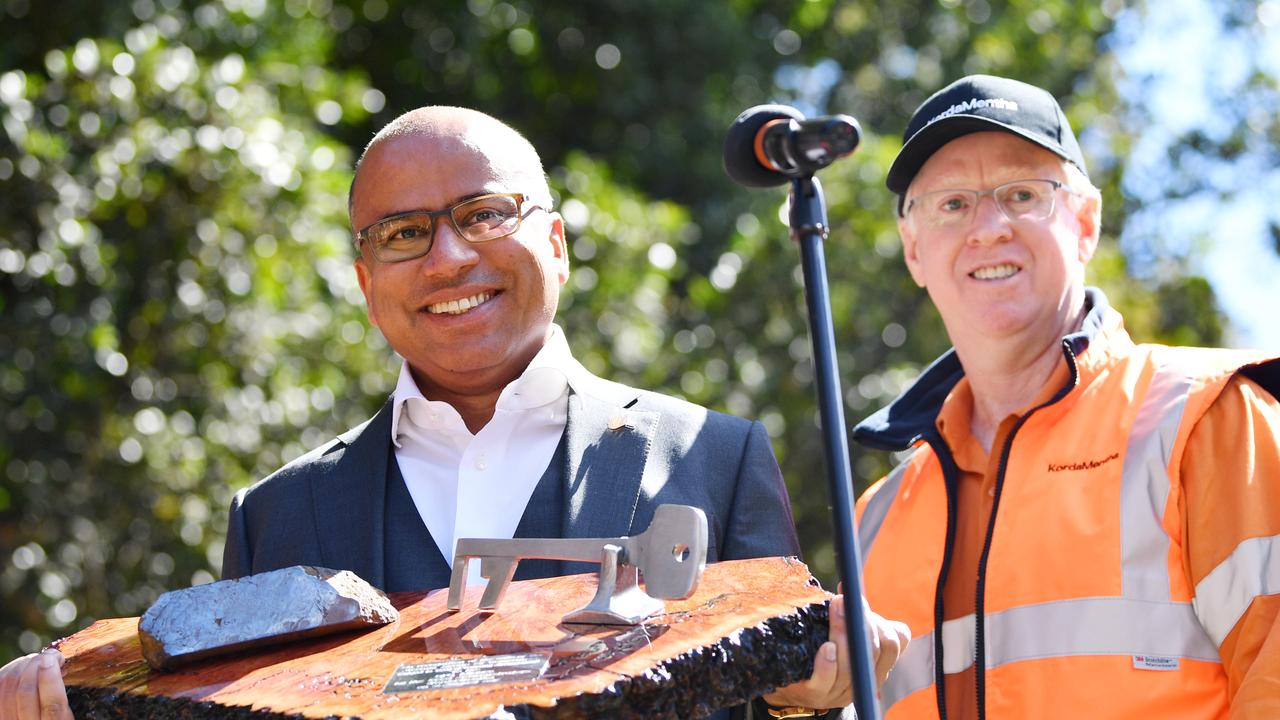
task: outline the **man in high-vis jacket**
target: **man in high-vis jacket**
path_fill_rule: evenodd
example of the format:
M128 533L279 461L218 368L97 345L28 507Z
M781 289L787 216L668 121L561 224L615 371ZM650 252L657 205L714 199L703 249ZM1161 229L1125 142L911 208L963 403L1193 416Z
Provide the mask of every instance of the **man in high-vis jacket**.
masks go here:
M1085 268L1099 240L1100 192L1089 182L1081 151L1062 110L1050 93L1018 81L970 75L930 97L912 117L886 184L900 197L898 222L907 268L937 307L954 346L893 403L857 426L855 439L874 448L915 451L858 501L867 597L879 614L907 622L914 638L883 686L886 718L1280 718L1280 436L1280 361L1248 352L1135 344L1100 290L1085 287Z

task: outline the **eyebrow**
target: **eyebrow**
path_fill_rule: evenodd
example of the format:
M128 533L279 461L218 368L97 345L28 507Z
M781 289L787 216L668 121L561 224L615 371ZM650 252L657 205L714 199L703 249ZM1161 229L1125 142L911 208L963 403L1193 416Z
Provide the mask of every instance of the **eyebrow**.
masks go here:
M967 190L990 189L1009 182L1032 179L1053 179L1059 182L1066 182L1066 178L1056 178L1044 168L1039 168L1023 165L1011 166L1006 166L1010 172L1010 177L985 188L978 188L971 186L967 186L946 176L932 188L924 190L911 189L906 196L911 199L936 192L956 190ZM1061 174L1060 169L1057 174Z
M448 200L444 207L438 209L442 210L469 200L488 195L503 194L512 194L518 191L488 190L483 190L458 196ZM417 207L404 210L390 212L381 216L365 227L369 227L387 219L398 217L408 214L417 213L434 212L422 207Z

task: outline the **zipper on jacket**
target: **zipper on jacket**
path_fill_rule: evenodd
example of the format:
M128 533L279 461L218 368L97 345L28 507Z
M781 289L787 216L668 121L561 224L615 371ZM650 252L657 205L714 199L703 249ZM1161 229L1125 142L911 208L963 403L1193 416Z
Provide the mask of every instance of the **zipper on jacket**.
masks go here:
M943 467L943 476L947 499L947 524L942 565L940 569L935 592L934 617L934 677L936 701L938 708L939 720L947 720L945 691L945 669L943 661L944 653L942 626L944 621L944 588L949 573L951 556L954 546L957 518L958 469L948 447L935 430L925 438L933 447L936 455Z
M978 720L985 720L985 573L993 538L997 514L1013 440L1020 429L1034 413L1059 401L1069 393L1079 381L1078 370L1074 353L1068 343L1064 342L1064 355L1069 365L1070 381L1047 401L1034 407L1018 419L1005 439L998 467L991 510L982 552L979 559L975 598L975 645L974 674ZM936 628L942 628L939 623Z

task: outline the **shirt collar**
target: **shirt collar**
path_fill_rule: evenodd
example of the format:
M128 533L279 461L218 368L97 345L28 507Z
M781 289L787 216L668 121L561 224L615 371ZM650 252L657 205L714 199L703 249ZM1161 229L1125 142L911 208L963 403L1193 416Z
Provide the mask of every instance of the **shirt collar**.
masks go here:
M553 323L547 340L522 373L501 391L496 406L499 412L520 412L534 409L564 400L570 387L578 389L585 371L572 357L562 329ZM406 420L420 427L433 426L441 415L456 416L458 412L448 403L426 399L414 380L407 362L403 362L393 396L391 438L396 447L400 447L401 422Z
M573 359L562 329L553 323L548 339L519 377L506 386L500 394L496 406L499 411L517 411L533 409L547 405L563 397L573 383L571 379L577 364Z
M1032 409L1048 402L1070 379L1070 372L1065 359L1057 363L1051 375L1032 402L1000 421L990 450L985 450L972 433L971 421L974 399L968 377L962 377L951 390L937 415L936 426L945 443L952 451L953 458L959 468L967 472L982 473L988 464L992 451L1002 446L1007 431L1011 426L1011 422L1024 415Z

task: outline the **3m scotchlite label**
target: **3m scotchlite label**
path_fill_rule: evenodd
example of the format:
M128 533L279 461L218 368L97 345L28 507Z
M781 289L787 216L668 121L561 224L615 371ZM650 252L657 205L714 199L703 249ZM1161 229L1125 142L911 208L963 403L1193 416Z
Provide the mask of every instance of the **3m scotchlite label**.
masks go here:
M1135 655L1133 658L1133 665L1134 669L1165 671L1175 671L1179 669L1180 663L1180 659L1175 657L1159 656L1155 655Z
M1130 431L1123 467L1120 503L1122 595L1129 598L1158 601L1171 599L1167 562L1170 540L1162 525L1169 489L1168 466L1191 386L1188 376L1172 367L1158 368L1143 399Z
M1205 632L1190 604L1111 597L1094 597L1022 606L986 615L986 668L994 668L1010 662L1078 655L1123 655L1220 661L1216 645ZM933 685L934 671L932 632L912 641L887 679L881 694L886 708L908 695ZM944 670L948 675L971 667L976 651L973 615L949 621L943 624Z
M1197 584L1193 604L1197 614L1215 645L1219 646L1246 611L1256 596L1280 593L1280 535L1250 538L1240 543L1228 558L1216 567Z
M897 493L906 469L910 462L908 458L891 471L878 491L868 502L867 506L858 525L859 546L863 557L867 557L871 547Z

